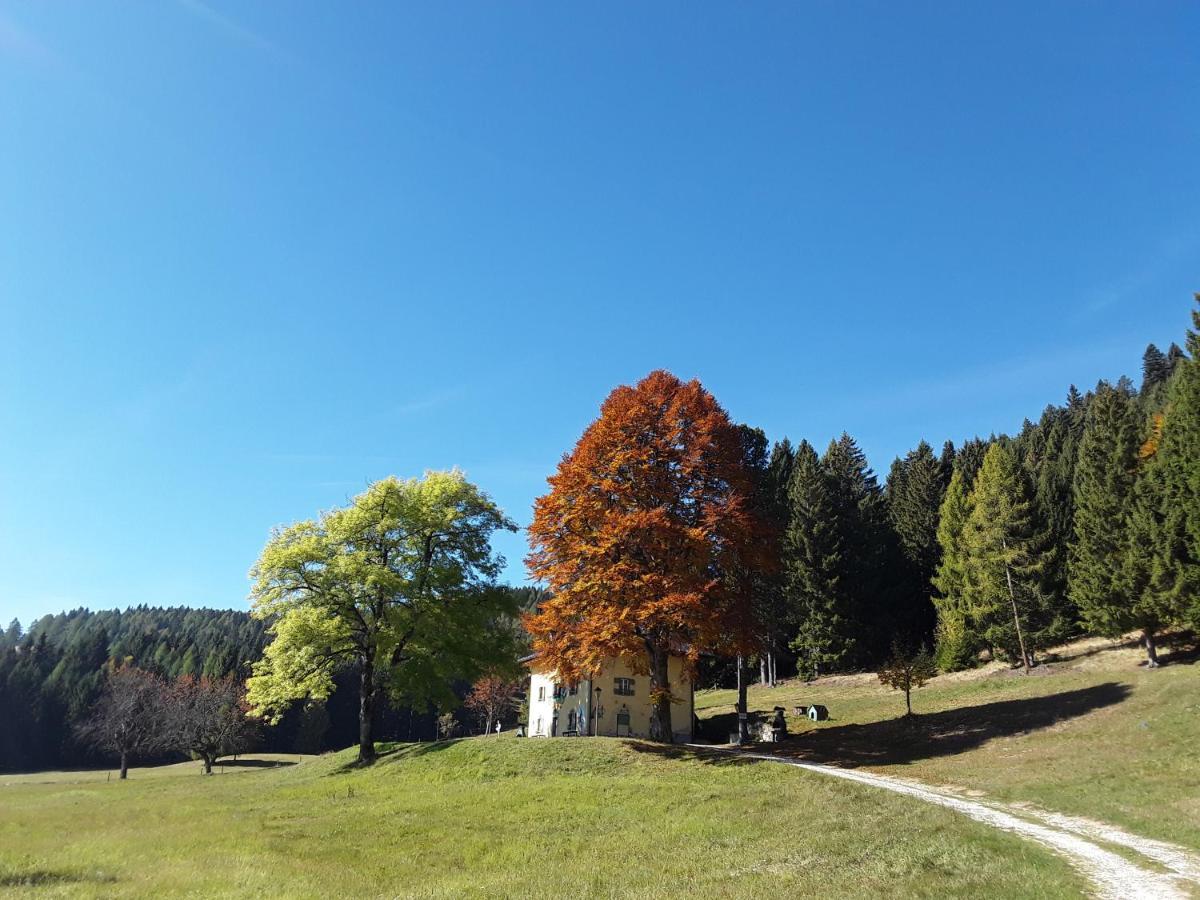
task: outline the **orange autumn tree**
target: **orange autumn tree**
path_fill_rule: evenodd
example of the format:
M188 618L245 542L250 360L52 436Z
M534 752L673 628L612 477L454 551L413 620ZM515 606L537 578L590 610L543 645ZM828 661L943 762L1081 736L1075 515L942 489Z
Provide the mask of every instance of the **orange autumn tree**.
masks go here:
M638 673L649 676L652 702L651 737L670 743L672 736L668 659L674 654L683 658L692 671L702 650L737 648L752 641L751 603L738 574L754 551L757 523L751 511L749 475L743 465L740 435L719 403L695 380L686 383L660 369L633 386L619 386L605 401L599 415L549 479L550 492L536 500L527 561L532 575L548 585L552 597L524 619L542 668L570 681L596 674L605 660L619 655Z

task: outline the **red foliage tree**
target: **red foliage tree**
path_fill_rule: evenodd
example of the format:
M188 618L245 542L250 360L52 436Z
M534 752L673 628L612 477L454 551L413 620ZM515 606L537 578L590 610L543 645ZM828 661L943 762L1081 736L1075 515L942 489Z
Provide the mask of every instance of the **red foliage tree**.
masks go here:
M484 734L492 733L493 724L501 718L505 711L514 706L522 686L517 682L507 680L497 675L492 674L483 677L476 681L463 704L484 721Z
M553 596L524 620L541 667L573 681L596 673L607 657L620 656L639 673L650 675L653 739L672 741L668 661L671 654L683 657L692 669L701 651L747 644L753 631L748 594L737 574L754 553L758 524L750 509L750 486L737 430L715 399L695 380L685 383L666 371L654 371L634 387L620 386L605 400L599 415L549 479L550 492L537 500L529 532L532 551L526 560L533 575L548 585Z

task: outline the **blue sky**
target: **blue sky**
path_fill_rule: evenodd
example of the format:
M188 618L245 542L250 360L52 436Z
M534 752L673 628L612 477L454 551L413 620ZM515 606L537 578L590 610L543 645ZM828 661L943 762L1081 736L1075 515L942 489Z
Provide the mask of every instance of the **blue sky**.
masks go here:
M1184 3L815 4L263 4L217 0L0 3L0 618L137 603L245 606L248 571L272 527L341 503L374 478L460 465L524 525L548 474L612 388L660 366L704 381L736 419L822 445L844 428L860 440L878 472L913 444L1016 428L1075 384L1137 373L1144 344L1181 339L1200 274L1200 5ZM503 540L513 581L523 578L521 538Z

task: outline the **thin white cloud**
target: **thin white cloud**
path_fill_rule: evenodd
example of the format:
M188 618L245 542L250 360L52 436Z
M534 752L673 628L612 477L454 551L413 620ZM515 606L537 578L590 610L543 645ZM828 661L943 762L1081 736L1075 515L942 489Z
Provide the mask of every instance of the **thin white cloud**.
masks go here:
M24 62L45 65L58 65L60 61L57 55L33 34L4 14L0 12L0 56L5 56Z
M1082 303L1079 312L1086 317L1121 304L1135 303L1154 287L1161 277L1172 270L1182 261L1194 259L1200 248L1200 228L1194 228L1173 235L1161 242L1154 252L1146 255L1140 265L1122 277L1092 292Z
M408 416L417 414L446 406L462 397L464 392L460 389L453 389L438 392L426 397L415 398L398 404L390 408L389 413L393 416Z
M180 6L193 15L209 24L233 41L250 47L278 59L283 59L288 55L274 43L225 15L203 0L177 0Z

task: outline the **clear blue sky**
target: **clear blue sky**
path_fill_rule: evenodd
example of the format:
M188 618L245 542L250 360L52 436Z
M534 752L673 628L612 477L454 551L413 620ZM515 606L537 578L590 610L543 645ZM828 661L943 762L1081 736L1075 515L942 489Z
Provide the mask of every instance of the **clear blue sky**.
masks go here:
M913 444L1016 428L1076 383L1137 373L1144 344L1181 339L1200 275L1200 6L1193 3L695 4L356 4L207 1L0 3L0 618L137 603L244 606L249 569L272 527L341 503L373 478L460 465L524 525L548 474L612 387L661 366L704 381L736 419L822 445L844 428L860 440L878 472ZM521 538L503 541L513 581L523 578Z

